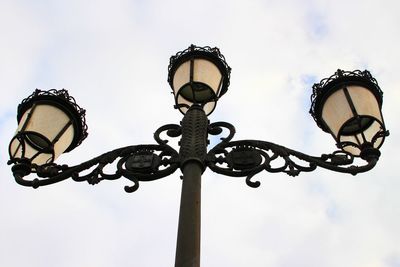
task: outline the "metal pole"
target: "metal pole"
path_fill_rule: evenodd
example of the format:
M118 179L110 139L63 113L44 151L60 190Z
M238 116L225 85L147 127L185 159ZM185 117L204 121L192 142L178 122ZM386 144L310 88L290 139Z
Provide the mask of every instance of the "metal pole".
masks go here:
M183 176L179 220L175 263L175 267L200 267L200 234L201 212L201 175L205 168L205 161L207 150L208 120L202 107L194 104L186 113L181 123L182 127L182 137L180 141L180 149L179 154Z
M186 163L183 169L183 179L181 197L178 231L176 254L175 267L200 267L200 236L201 214L201 181L202 167L196 161Z

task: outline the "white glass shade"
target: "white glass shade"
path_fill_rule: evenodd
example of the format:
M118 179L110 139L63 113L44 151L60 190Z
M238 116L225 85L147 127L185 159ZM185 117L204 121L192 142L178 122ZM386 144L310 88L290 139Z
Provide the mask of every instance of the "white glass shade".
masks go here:
M200 58L195 58L186 61L179 65L174 74L172 81L175 98L178 105L183 104L190 107L193 104L200 104L204 105L204 110L207 115L213 111L220 93L223 80L223 76L217 66L212 62L208 60ZM181 106L179 110L183 113L187 112L188 107Z
M21 117L15 136L10 144L9 151L11 158L24 158L31 159L33 163L40 165L52 162L70 146L74 137L74 128L70 117L62 110L52 105L38 103L27 110Z
M372 143L373 139L379 132L383 131L383 121L380 106L375 96L369 89L356 85L351 85L337 90L329 96L323 104L322 115L322 119L330 130L332 134L344 150L358 156L361 152L360 148L366 143ZM374 148L379 148L383 142L383 137L378 137L373 144Z

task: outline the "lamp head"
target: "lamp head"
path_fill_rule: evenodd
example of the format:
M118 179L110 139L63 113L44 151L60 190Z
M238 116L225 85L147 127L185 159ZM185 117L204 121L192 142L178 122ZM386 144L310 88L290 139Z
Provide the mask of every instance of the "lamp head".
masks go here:
M208 116L215 108L216 103L221 96L226 93L230 82L230 75L231 69L226 62L224 57L220 52L218 48L202 47L192 45L187 49L180 52L170 58L170 63L168 67L168 81L173 91L175 98L176 106L184 115L191 105L201 105Z
M9 149L10 159L11 162L17 162L23 160L28 160L32 163L39 165L53 162L60 154L70 151L79 145L87 136L87 127L85 119L85 110L79 107L76 103L74 98L69 95L66 89L59 90L53 89L46 91L36 89L33 94L24 99L18 107L17 119L19 124L16 132L10 143Z
M313 86L313 93L311 97L312 104L310 112L319 127L326 132L331 133L337 143L338 147L356 156L362 155L364 149L380 149L388 132L386 131L381 110L382 106L383 94L375 78L373 78L369 71L348 71L338 70L334 75L321 81Z

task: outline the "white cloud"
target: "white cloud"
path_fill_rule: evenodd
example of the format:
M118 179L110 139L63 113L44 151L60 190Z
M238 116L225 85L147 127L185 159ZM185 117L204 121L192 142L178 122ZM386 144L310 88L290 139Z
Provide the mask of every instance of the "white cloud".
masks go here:
M398 241L400 221L397 170L399 83L398 79L399 3L393 0L375 1L190 1L103 1L4 1L0 3L0 31L3 37L0 43L0 77L3 95L0 99L0 147L4 150L1 154L0 209L3 213L0 231L0 265L10 267L33 266L172 266L174 261L180 187L179 170L169 178L142 184L137 192L127 195L122 189L129 181L105 181L96 186L68 181L36 190L21 187L14 182L7 161L6 149L16 127L15 114L18 103L35 89L67 88L81 106L86 107L90 136L78 149L59 158L61 163L76 164L119 146L153 142L152 134L160 125L179 122L181 114L172 108L173 99L167 81L168 57L192 44L218 46L233 69L230 89L220 101L210 120L232 122L237 129L236 139L261 139L279 143L310 154L328 153L335 149L332 137L318 129L308 113L312 83L333 74L336 69L370 69L384 91L384 117L391 134L383 146L381 159L374 170L356 177L320 170L294 178L281 174L262 173L256 176L262 183L259 189L248 188L243 178L224 177L207 171L203 177L202 228L202 266L350 266L398 266L400 255Z

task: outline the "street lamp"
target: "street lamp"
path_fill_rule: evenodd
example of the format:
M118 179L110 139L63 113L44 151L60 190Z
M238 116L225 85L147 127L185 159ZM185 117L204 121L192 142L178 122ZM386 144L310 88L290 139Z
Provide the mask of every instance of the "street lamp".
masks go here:
M380 155L379 149L388 135L382 116L382 92L377 82L368 71L338 71L330 77L313 86L310 113L321 129L331 134L335 140L338 150L330 154L323 154L319 157L310 156L274 143L258 140L246 140L232 141L235 133L234 126L226 122L209 123L207 116L214 110L218 100L228 89L231 70L218 48L191 46L187 49L170 58L168 81L175 96L175 108L184 114L181 124L166 124L155 131L154 138L157 144L127 146L110 151L76 166L58 165L54 160L62 153L71 151L87 137L87 128L85 118L85 112L65 90L36 91L19 105L17 119L19 124L16 132L10 143L9 151L13 174L17 183L35 188L55 183L70 178L77 182L86 181L91 184L96 184L103 180L113 180L123 177L133 182L132 186L125 186L125 192L133 192L138 189L140 181L150 181L166 177L180 168L183 174L175 266L200 266L200 216L201 176L207 167L217 173L234 177L246 177L245 182L252 187L258 187L261 182L251 180L255 175L264 170L274 173L283 172L293 177L302 172L310 172L319 167L345 173L355 174L371 170L376 164ZM208 135L221 135L224 128L229 133L216 145L207 152ZM179 151L168 145L168 141L160 137L164 132L171 138L180 136ZM116 162L116 173L104 173L104 167ZM365 164L359 167L353 163L356 158L364 160ZM26 179L30 173L35 173L40 178Z

